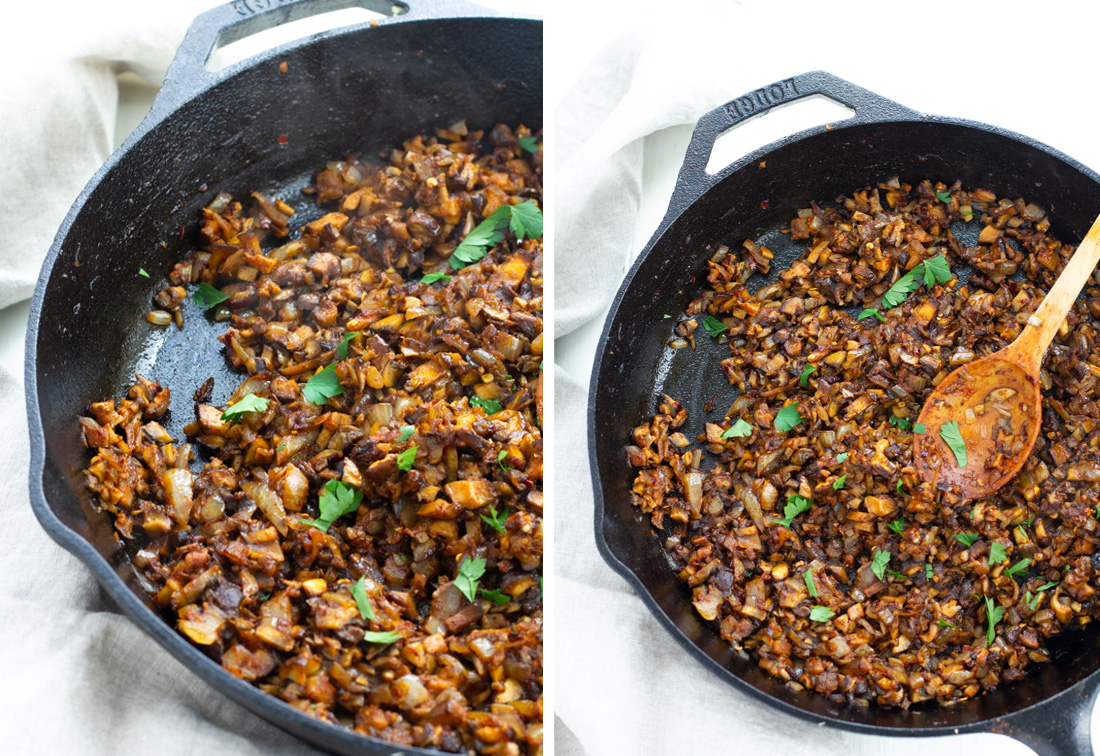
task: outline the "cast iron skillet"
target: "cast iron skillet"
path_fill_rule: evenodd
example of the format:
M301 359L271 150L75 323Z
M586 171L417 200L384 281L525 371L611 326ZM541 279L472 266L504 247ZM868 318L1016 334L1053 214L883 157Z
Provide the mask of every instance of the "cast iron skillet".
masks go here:
M730 102L705 115L697 124L665 218L625 278L607 317L591 383L589 402L589 449L594 482L596 542L605 560L632 584L658 620L694 656L730 684L776 708L808 720L863 733L924 736L996 731L1021 740L1042 754L1091 754L1089 727L1100 667L1100 636L1096 633L1067 633L1051 643L1052 661L1031 668L1027 677L955 707L915 706L907 711L837 705L816 693L791 691L734 651L692 608L689 590L678 580L646 518L636 512L629 495L633 475L624 450L634 426L653 415L662 392L680 399L688 411L687 436L699 433L708 414L702 405L715 396L713 417L721 417L736 395L717 364L729 351L703 337L695 350L667 350L676 320L663 315L681 313L705 280L707 258L720 241L739 247L744 238L765 239L776 254L769 283L801 250L778 233L801 208L816 200L826 202L896 175L910 184L926 178L993 190L999 196L1024 197L1051 211L1053 234L1070 242L1082 238L1100 208L1100 176L1074 160L1027 137L979 123L918 113L824 72L813 72L778 82ZM807 96L824 96L855 110L850 120L797 133L751 153L714 176L704 170L716 138L746 119Z
M208 683L269 721L318 746L341 754L392 753L395 747L316 720L230 674L174 630L152 606L107 518L92 511L79 473L90 457L81 444L76 420L90 402L121 395L136 370L170 387L174 398L167 428L178 439L191 415L191 396L207 377L215 376L214 403L223 402L242 378L228 371L215 339L225 328L207 319L188 299L184 331L152 327L144 319L174 263L191 250L199 211L223 190L243 198L253 190L284 198L297 209L296 224L321 215L314 202L299 192L325 164L350 152L370 158L412 136L465 119L473 130L503 123L542 127L542 24L536 19L511 18L455 0L411 0L395 5L385 0L239 0L200 15L189 30L149 116L91 180L67 215L46 258L33 300L27 337L25 382L31 442L30 493L35 514L51 536L85 563L124 612ZM355 5L394 15L376 26L362 24L317 35L275 49L211 75L202 66L213 48L286 21ZM406 746L403 753L431 753Z

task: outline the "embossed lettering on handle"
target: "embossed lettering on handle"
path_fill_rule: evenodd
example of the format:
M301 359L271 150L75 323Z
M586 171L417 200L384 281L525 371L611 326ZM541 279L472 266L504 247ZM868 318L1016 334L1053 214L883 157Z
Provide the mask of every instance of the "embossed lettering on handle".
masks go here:
M789 78L754 91L736 99L726 105L726 109L731 118L735 120L741 120L756 113L801 96L796 85L796 78Z
M268 10L277 5L283 5L291 0L233 0L231 5L238 15L242 17L247 17Z

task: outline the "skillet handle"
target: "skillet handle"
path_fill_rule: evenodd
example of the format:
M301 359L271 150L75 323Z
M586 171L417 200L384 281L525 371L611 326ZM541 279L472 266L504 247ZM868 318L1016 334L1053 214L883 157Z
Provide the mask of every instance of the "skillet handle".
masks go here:
M205 63L215 49L278 26L324 13L357 7L394 17L379 23L387 23L451 17L503 15L497 11L481 7L459 0L332 0L234 0L200 14L192 23L166 73L164 81L147 118L147 124L155 123L235 69L232 65L222 72L212 73L206 70Z
M765 114L777 107L787 105L808 97L823 96L852 109L854 113L843 125L892 120L911 120L919 115L914 111L824 71L813 71L776 82L730 101L707 113L698 121L684 159L663 225L668 223L729 173L741 160L713 175L707 173L706 168L716 140L731 129L748 120ZM813 130L825 129L823 125Z
M1031 748L1040 756L1093 756L1094 752L1091 742L1091 730L1092 712L1100 687L1096 679L1090 678L1078 683L1062 693L1009 717L993 722L989 728L992 732L1008 736L1023 743Z

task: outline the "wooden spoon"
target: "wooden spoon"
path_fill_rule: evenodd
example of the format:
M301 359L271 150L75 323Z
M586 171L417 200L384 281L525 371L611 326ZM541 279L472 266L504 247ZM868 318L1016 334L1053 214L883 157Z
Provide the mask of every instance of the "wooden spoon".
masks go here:
M1026 326L1011 346L962 366L947 376L926 400L914 429L913 453L915 466L925 481L969 500L994 493L1017 474L1029 457L1041 426L1041 392L1039 373L1044 354L1100 258L1100 220L1099 216ZM942 436L945 424L956 421L965 449L964 466Z

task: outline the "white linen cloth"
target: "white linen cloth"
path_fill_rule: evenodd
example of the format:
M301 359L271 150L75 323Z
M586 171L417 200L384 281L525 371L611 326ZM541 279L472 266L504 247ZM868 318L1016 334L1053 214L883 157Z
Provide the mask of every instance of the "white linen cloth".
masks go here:
M553 171L555 336L554 591L554 671L559 756L709 754L906 754L1031 753L1030 748L1004 737L983 734L920 740L864 736L814 725L780 713L735 690L694 660L653 618L628 583L606 565L597 552L593 534L593 499L586 436L587 390L599 325L630 263L656 227L661 212L638 220L638 213L667 203L686 140L675 158L661 157L656 147L668 147L668 129L693 123L708 110L757 88L806 71L824 69L917 110L992 122L1049 142L1089 165L1100 166L1100 152L1087 121L1075 125L1044 110L1023 107L1009 92L1041 92L1045 103L1071 102L1097 68L1083 48L1062 44L1060 54L1015 65L992 50L982 65L969 65L976 29L961 19L980 20L982 40L1004 39L1024 23L1029 37L1049 40L1068 27L1090 28L1096 12L1058 4L1006 3L990 14L969 3L954 3L940 15L915 14L912 5L880 3L744 3L618 3L608 12L583 7L551 18L550 50L566 39L571 51L597 50L590 62L571 60L567 81L554 81ZM982 82L1010 69L1012 82L1005 90Z

